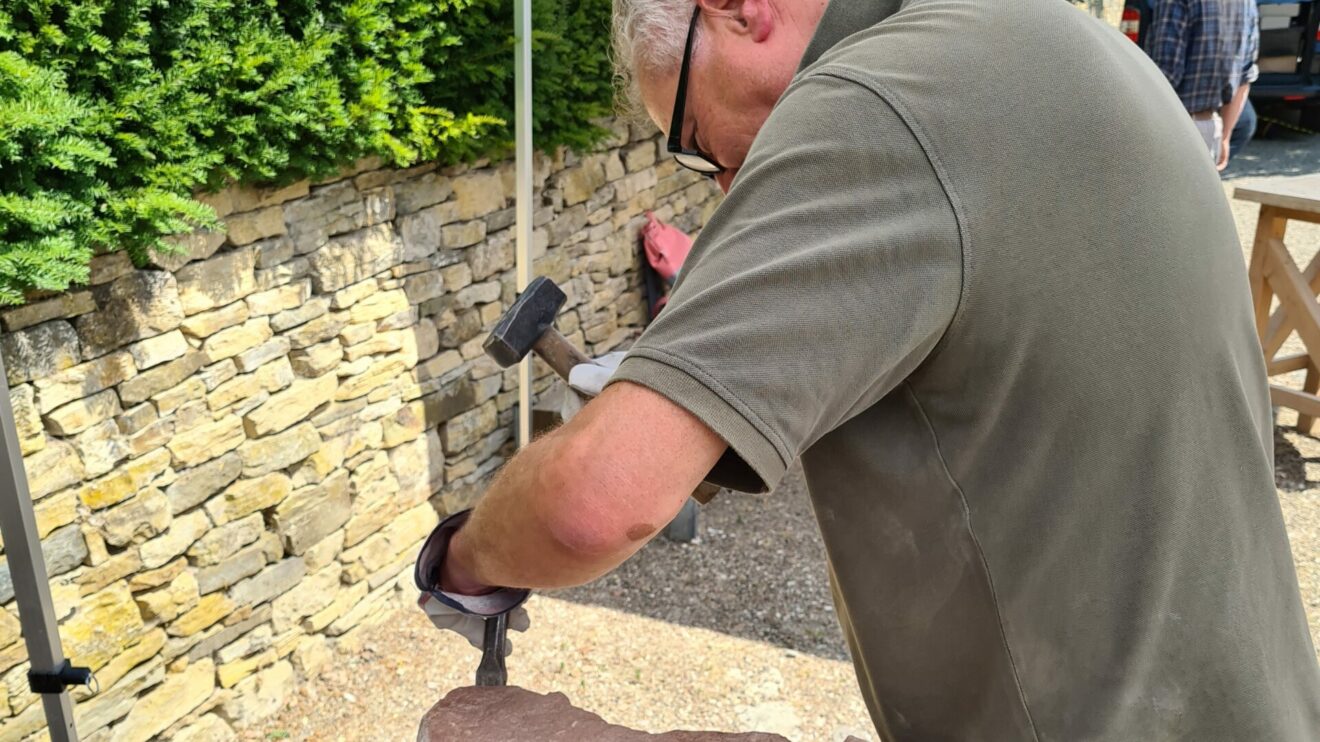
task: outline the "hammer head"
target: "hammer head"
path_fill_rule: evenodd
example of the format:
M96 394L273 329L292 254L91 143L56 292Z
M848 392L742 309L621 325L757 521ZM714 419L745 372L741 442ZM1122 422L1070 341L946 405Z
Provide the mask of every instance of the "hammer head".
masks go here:
M518 363L531 351L533 346L553 324L558 311L566 301L566 295L554 282L545 277L538 277L532 281L500 319L492 332L483 344L484 351L501 366L507 368Z

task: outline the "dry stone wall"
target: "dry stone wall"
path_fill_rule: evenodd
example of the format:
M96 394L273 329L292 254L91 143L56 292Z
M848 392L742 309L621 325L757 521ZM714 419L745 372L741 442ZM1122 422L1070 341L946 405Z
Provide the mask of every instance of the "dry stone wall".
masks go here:
M357 629L414 597L409 568L420 542L442 514L470 505L511 448L517 375L484 358L480 342L515 295L511 162L455 168L384 169L367 162L329 182L263 190L233 190L205 197L225 219L226 233L196 233L180 240L186 254L158 256L150 269L135 269L121 252L96 258L89 286L2 313L0 338L17 426L66 653L96 671L100 692L75 692L79 731L88 740L219 740L276 710L291 687L352 645ZM535 272L555 279L570 296L558 324L571 341L594 355L616 348L638 333L645 313L637 266L637 231L647 209L693 232L713 211L717 193L709 182L675 167L655 133L616 125L605 150L582 158L565 152L536 159ZM39 738L45 725L39 701L26 687L27 664L7 567L0 570L0 740ZM549 370L538 364L536 390L550 386Z

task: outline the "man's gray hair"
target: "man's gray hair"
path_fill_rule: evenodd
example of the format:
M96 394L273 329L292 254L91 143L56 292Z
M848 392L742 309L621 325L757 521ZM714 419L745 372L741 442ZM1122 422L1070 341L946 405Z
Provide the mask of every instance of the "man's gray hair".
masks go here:
M615 76L622 112L627 116L646 119L646 110L642 103L638 81L640 76L673 73L680 64L687 32L695 5L694 0L613 0L613 39Z

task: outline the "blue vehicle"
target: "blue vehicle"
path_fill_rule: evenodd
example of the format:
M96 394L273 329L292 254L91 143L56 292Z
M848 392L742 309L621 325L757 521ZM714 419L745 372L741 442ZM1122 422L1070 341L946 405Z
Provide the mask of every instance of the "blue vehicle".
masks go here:
M1305 2L1274 0L1258 0L1262 19L1262 30L1259 79L1251 87L1250 96L1255 106L1277 108L1281 105L1303 109L1303 120L1309 123L1320 120L1320 58L1316 51L1320 44L1320 0ZM1121 31L1136 43L1142 44L1149 26L1155 0L1127 0L1122 19Z

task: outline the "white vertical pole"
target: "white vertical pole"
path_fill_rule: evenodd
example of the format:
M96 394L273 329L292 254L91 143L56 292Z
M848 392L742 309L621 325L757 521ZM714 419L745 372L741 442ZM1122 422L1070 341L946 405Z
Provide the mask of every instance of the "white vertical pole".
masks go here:
M532 273L530 253L532 240L533 203L532 170L533 150L531 121L532 91L531 46L531 0L514 0L515 67L516 217L516 283L518 291L522 292L530 282ZM531 360L530 355L519 364L518 437L520 447L525 445L531 440L531 405L532 387Z

